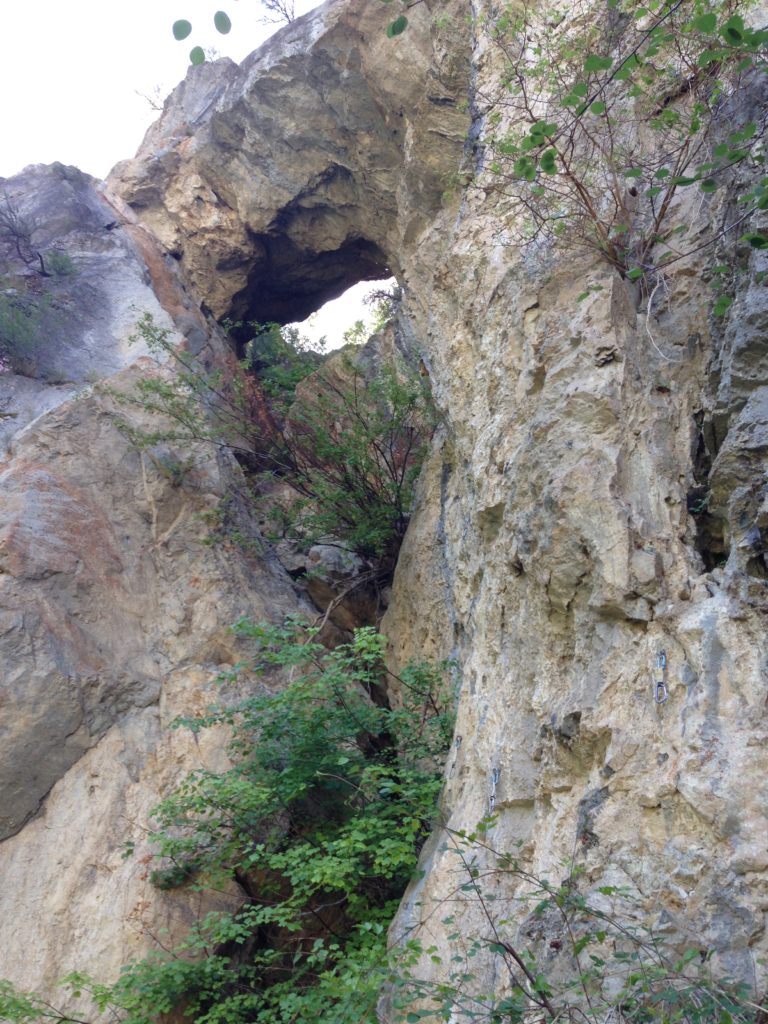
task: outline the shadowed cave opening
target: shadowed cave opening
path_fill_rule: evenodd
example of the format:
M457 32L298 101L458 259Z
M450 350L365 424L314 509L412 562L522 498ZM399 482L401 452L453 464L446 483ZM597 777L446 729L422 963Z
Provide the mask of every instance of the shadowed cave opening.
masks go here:
M255 261L249 273L247 286L233 297L229 317L236 323L276 323L283 325L304 321L330 301L339 297L359 282L377 282L391 277L392 273L386 256L376 244L362 238L350 239L337 249L323 252L309 252L284 235L262 235L254 238ZM245 333L233 332L238 345L244 340Z

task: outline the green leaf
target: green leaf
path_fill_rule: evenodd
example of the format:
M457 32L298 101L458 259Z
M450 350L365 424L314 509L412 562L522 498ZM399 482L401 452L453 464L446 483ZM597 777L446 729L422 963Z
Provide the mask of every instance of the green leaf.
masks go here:
M740 130L729 135L729 141L731 146L737 146L739 143L750 140L756 133L757 127L755 122L749 122Z
M549 137L556 133L558 127L557 123L547 122L542 120L535 123L529 130L529 134L533 136L545 137Z
M678 186L687 186L695 183L700 180L698 177L680 176L676 176L671 179L671 183Z
M553 149L548 149L543 152L540 159L540 165L543 172L549 174L555 174L557 170L556 163L556 151Z
M584 64L584 71L588 73L597 72L610 69L613 63L611 57L604 57L594 54L588 57Z
M583 301L587 298L592 294L599 291L603 290L603 285L591 285L583 292L577 297L576 302L579 303Z
M700 184L701 191L705 193L712 193L716 191L718 187L718 182L711 178L708 178L703 181Z
M720 27L720 33L726 40L730 44L734 46L740 46L744 40L744 36L745 28L743 18L738 15L733 15Z
M694 19L692 24L698 31L709 34L714 32L717 24L717 19L715 14L710 12Z
M195 46L190 52L189 56L191 64L196 66L205 63L205 53L201 46Z
M751 247L760 250L768 248L768 237L758 232L748 232L739 239L739 241L745 241L749 243Z
M524 156L515 161L513 172L515 176L528 181L534 181L536 174L536 165L530 157Z
M215 13L214 18L214 26L219 33L226 35L231 31L232 26L230 18L225 12L220 10Z
M732 304L733 300L725 295L721 295L717 300L713 308L713 315L720 317L724 315Z
M628 178L641 178L643 175L643 168L629 168L623 172L624 176Z
M629 280L633 281L637 280L643 276L644 272L642 268L633 268L627 272L626 276Z
M699 55L697 63L700 67L704 67L711 63L721 60L724 56L724 52L721 48L717 50L708 50Z
M188 37L192 31L192 24L187 20L181 19L174 22L172 28L173 35L176 40L181 41Z
M405 15L401 15L389 24L387 25L386 32L387 37L392 38L402 34L405 30L408 24L408 20Z
M606 109L606 103L602 101L595 101L588 109L589 113L597 115L604 113Z

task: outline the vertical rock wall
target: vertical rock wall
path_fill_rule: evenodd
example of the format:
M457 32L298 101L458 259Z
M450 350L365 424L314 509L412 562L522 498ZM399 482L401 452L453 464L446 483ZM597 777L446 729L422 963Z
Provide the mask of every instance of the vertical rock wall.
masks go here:
M485 840L495 852L519 855L522 870L560 883L577 867L585 892L618 885L630 894L627 913L635 924L672 937L678 948L715 949L717 969L762 990L768 853L766 722L765 401L766 290L754 280L766 261L730 236L726 259L738 267L735 300L726 319L712 317L711 249L679 262L667 275L668 295L649 314L636 289L607 268L538 246L520 253L508 243L501 199L481 169L478 180L490 191L468 189L437 216L405 274L414 332L424 343L435 394L446 416L445 431L422 481L423 501L404 545L385 629L400 663L427 650L453 658L459 666L458 723L446 775L444 822L450 829L471 831L489 811L497 817ZM444 981L452 953L448 934L487 936L489 925L476 901L459 910L446 902L463 880L445 831L424 850L423 875L406 898L392 934L402 939L418 933L443 959L422 967L433 980ZM530 886L510 875L487 883L511 935L524 944L537 934L544 963L557 970L558 932L531 926L526 909L513 901ZM670 226L736 220L725 201L675 209ZM474 67L487 83L498 71L481 36ZM502 984L491 962L478 987ZM494 867L496 858L479 849L479 869Z
M475 88L499 73L480 28L465 28L463 4L413 6L408 33L393 42L382 34L387 12L363 0L334 0L277 36L238 69L226 62L191 70L134 161L118 166L109 187L152 230L216 316L295 319L352 282L392 269L405 289L411 333L420 347L445 422L422 480L422 496L400 559L386 630L398 663L414 655L452 656L457 666L458 731L446 772L445 823L469 829L492 808L497 816L488 844L518 854L531 874L558 879L575 859L586 887L626 885L638 923L662 926L718 951L718 967L749 980L765 947L766 833L765 453L766 445L765 289L749 283L762 257L732 250L745 268L727 318L711 319L705 253L669 274L669 296L647 317L632 287L601 266L544 250L521 253L505 242L504 214L493 190L455 188L479 126ZM155 479L170 506L159 534L136 457L117 447L109 459L125 493L99 547L98 571L114 590L118 617L105 634L142 633L141 649L159 653L162 669L137 666L151 682L135 687L128 721L158 720L154 696L162 686L225 659L213 639L236 606L255 602L270 573L263 564L249 583L239 554L197 554L189 510L217 487L193 480L177 494ZM458 882L439 830L423 854L424 874L407 896L392 934L418 933L449 957L450 944L439 907ZM62 552L56 576L32 573L33 555L9 563L43 607L63 607L45 588L82 586L96 570ZM57 412L56 431L29 433L35 463L69 434L85 444L72 419L90 412L107 432L109 412L92 398ZM63 776L46 800L42 814L1 851L64 821L75 785ZM135 741L107 726L84 739L81 765ZM203 629L191 593L203 559L212 595ZM176 741L160 740L143 758L156 758L161 780ZM667 700L655 701L655 665L665 652ZM115 852L90 858L88 871L118 870ZM116 782L134 814L151 797ZM466 937L483 926L470 906L459 926ZM10 919L31 901L12 883ZM76 715L61 735L76 746L82 728ZM289 608L293 596L279 583L273 610ZM127 577L116 531L129 543L131 572ZM114 638L111 660L137 648ZM506 902L516 895L509 879L496 894ZM73 934L72 919L63 916L60 941ZM161 621L174 627L147 645ZM424 968L441 981L446 968L433 963ZM37 862L50 872L51 854L40 852ZM142 595L123 610L124 591ZM128 779L137 758L124 754ZM713 215L707 198L697 216ZM99 616L113 605L98 597ZM75 542L62 532L64 553Z

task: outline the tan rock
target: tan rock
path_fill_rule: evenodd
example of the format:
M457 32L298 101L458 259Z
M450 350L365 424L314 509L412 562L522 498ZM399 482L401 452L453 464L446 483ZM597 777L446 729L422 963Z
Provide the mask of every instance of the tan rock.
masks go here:
M392 637L393 662L432 655L452 657L458 696L456 735L446 770L444 822L457 831L494 812L487 845L518 856L529 875L561 881L575 860L585 889L617 884L631 891L633 921L665 930L677 944L715 949L716 968L749 981L765 956L766 673L765 290L739 276L734 307L722 323L709 319L705 249L668 272L669 297L649 311L633 287L602 265L535 246L521 253L509 244L508 208L478 162L475 187L441 197L460 163L468 117L457 108L466 90L494 86L502 69L487 34L463 30L463 6L448 3L449 28L431 25L428 3L413 5L408 33L394 44L380 33L385 13L363 0L335 0L287 29L238 68L225 61L191 70L135 160L117 167L109 185L185 267L198 295L218 317L297 320L350 283L392 271L404 287L411 336L419 345L444 419L421 482L421 501L403 548L384 629ZM190 511L203 508L217 486L194 477L178 494L150 474L148 485L134 454L118 445L108 411L93 399L45 417L8 479L36 484L42 534L76 508L102 543L94 552L65 524L36 550L26 538L21 485L9 491L17 519L5 531L8 599L2 623L27 666L21 694L56 693L56 707L42 733L58 759L34 800L55 784L44 813L4 846L12 850L66 804L64 762L99 766L99 750L123 750L117 722L151 717L157 692L183 670L230 657L222 626L239 605L277 612L293 599L284 584L264 608L268 568L256 567L253 581L238 553L199 553ZM466 877L439 828L422 853L423 874L409 889L391 934L434 944L444 963L424 962L424 977L444 983L455 929L469 941L489 924L476 900L454 900L454 923L444 924L443 903ZM503 872L489 881L510 937L546 945L553 936L515 901L531 884ZM47 980L77 925L63 921L47 962L28 978ZM10 883L6 921L25 917L21 881ZM74 701L67 676L88 670L99 684ZM14 863L50 864L50 845L31 846ZM111 838L87 862L114 866ZM718 211L704 200L692 229L700 231ZM65 624L56 609L78 607L81 624ZM147 806L142 790L129 788L131 811ZM492 958L477 969L499 985ZM203 579L205 595L193 596L193 579ZM146 757L174 757L161 745Z

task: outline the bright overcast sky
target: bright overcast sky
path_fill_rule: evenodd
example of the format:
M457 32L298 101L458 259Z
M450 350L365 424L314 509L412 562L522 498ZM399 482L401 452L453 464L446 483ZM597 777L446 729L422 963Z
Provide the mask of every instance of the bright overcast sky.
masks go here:
M0 177L9 177L30 164L62 161L102 179L116 162L134 155L147 128L158 115L142 95L163 99L187 72L189 48L197 44L240 61L280 26L260 24L258 0L0 0L0 25L4 50L0 62ZM360 306L360 297L374 285L361 283L352 295L325 306L311 335L327 334L329 348L341 343L341 332L369 312ZM231 17L233 30L224 37L213 28L213 15L221 6ZM181 17L193 23L193 34L181 43L174 40L170 26ZM297 15L316 7L316 0L296 0Z
M153 95L159 85L163 98L185 75L191 46L215 47L221 55L240 61L278 26L260 25L258 0L148 0L0 0L3 53L0 63L0 176L10 176L30 163L58 161L74 165L98 177L104 177L117 161L134 155L148 126L158 115L139 94ZM228 11L234 26L227 37L216 33L212 18L219 5ZM171 24L182 16L192 22L193 34L181 43L172 37ZM297 0L296 11L303 13L317 5L313 0Z

